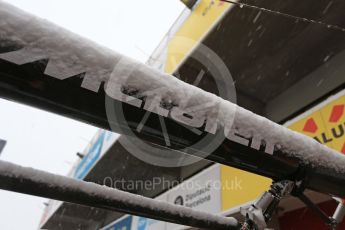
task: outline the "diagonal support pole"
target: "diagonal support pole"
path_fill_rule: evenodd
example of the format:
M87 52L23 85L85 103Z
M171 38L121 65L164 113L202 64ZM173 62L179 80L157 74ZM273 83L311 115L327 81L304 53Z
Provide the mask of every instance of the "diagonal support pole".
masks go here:
M337 223L333 218L328 216L324 211L310 200L305 194L301 193L296 196L309 208L322 219L323 222L332 227L332 229L335 229L337 225Z

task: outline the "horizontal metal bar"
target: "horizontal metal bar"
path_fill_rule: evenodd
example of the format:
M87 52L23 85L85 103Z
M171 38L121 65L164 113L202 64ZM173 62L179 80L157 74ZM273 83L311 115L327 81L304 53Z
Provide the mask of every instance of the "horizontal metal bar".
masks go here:
M61 176L38 170L19 166L8 162L0 161L0 189L53 199L87 206L136 215L167 222L205 229L223 229L225 230L238 229L238 222L233 218L228 218L217 215L197 211L184 207L162 202L103 186L92 183Z
M110 72L106 78L98 72L113 71L122 56L90 42L54 25L47 22L47 26L42 26L43 22L28 19L34 17L13 7L10 11L15 13L9 13L7 18L0 14L0 20L18 21L26 26L31 22L30 27L34 30L40 31L50 44L44 44L42 48L33 49L12 37L17 37L20 41L28 38L11 27L10 37L2 36L0 42L0 97L42 109L78 120L125 135L134 135L146 141L172 149L181 150L189 154L200 156L209 144L206 140L203 145L193 146L201 137L214 135L201 130L201 135L194 134L188 129L183 127L177 122L169 117L163 117L153 112L139 133L137 128L147 111L143 109L113 98L105 92L105 86L109 81L110 74L114 77L114 73ZM289 161L279 158L278 153L273 156L263 152L224 138L224 132L220 131L214 137L220 139L219 147L206 158L212 161L242 169L277 180L281 180L293 176L298 170L298 160L289 159ZM98 60L105 60L97 66L90 67L90 60L80 64L88 70L74 70L76 65L70 65L69 58L77 55L87 59L86 54L82 52L86 49L90 49L89 54ZM166 145L164 133L159 125L159 119L164 119L170 139L170 146ZM90 87L103 81L98 90L92 90L82 87L87 78ZM109 119L106 108L105 103L111 104L114 109L114 119ZM63 59L58 47L60 42L65 45ZM146 67L150 74L159 75L160 73ZM56 63L59 67L52 73L55 77L49 75ZM143 73L135 73L135 77L142 78ZM79 48L78 43L84 43L88 45ZM5 31L9 28L5 26L0 28ZM37 40L40 40L40 36L35 34ZM65 39L71 35L73 40ZM18 31L23 28L18 24ZM83 54L75 54L77 50Z
M115 99L106 94L104 89L108 79L102 76L119 61L119 55L89 42L65 30L47 22L43 22L32 16L13 7L9 10L0 11L0 20L14 23L1 23L2 35L0 39L0 63L0 97L21 103L29 105L123 134L135 136L152 143L198 156L205 151L206 143L202 146L193 146L199 137L183 127L173 119L155 114L147 121L141 132L135 130L147 111L142 108ZM208 160L241 169L277 180L303 180L306 188L340 197L345 197L345 173L328 166L305 164L299 155L292 157L288 154L290 146L286 144L275 151L273 155L267 153L262 149L254 149L225 137L207 158ZM121 108L124 118L117 117L115 121L109 121L106 113L105 100L117 108ZM169 131L170 146L166 145L164 133L158 125L163 118ZM253 115L251 124L263 122L272 125L269 121ZM21 31L28 27L43 34L35 33L26 36ZM145 71L151 75L160 77L160 73L146 67ZM282 139L288 139L295 135L287 131ZM145 77L143 73L137 72L135 78ZM73 60L79 58L82 63L73 64ZM39 48L27 46L37 42ZM69 67L67 74L60 66ZM261 130L254 130L254 134L265 133ZM61 50L60 44L63 48L63 58L59 57ZM210 95L205 92L201 92L197 96ZM303 146L303 140L294 140ZM323 154L315 151L314 147L313 154L318 155ZM209 135L210 133L202 131L202 135ZM0 6L8 7L2 1ZM94 65L94 59L100 66ZM95 86L101 82L99 89ZM87 82L89 88L84 88ZM48 74L53 72L54 77ZM45 36L41 40L39 36ZM25 42L28 38L31 42ZM50 46L47 48L47 40ZM84 46L78 46L81 42ZM71 34L71 38L66 40Z

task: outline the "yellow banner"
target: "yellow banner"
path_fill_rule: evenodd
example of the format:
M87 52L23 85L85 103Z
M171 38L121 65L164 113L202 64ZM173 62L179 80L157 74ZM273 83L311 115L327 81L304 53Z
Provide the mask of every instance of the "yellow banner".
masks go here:
M345 154L345 96L341 96L335 99L331 99L319 106L315 108L313 113L307 114L298 119L292 124L287 127L293 130L302 133L308 136L313 138L319 142L326 145L331 148L341 153Z
M165 72L172 74L182 62L190 53L193 49L212 28L222 16L231 6L231 5L218 0L201 0L191 14L186 20L171 40L168 46L168 52L166 64L165 68ZM180 38L185 38L192 41L186 45L185 40Z
M267 178L241 170L233 168L226 166L221 166L221 171L222 193L222 211L226 211L231 209L237 207L254 200L258 198L265 191L270 187L272 180Z
M333 97L305 113L288 124L287 127L293 130L304 134L344 154L345 154L345 98L344 93ZM222 194L222 210L226 211L257 199L262 193L268 189L272 180L240 170L225 166L221 166ZM237 186L233 187L230 186L237 181Z

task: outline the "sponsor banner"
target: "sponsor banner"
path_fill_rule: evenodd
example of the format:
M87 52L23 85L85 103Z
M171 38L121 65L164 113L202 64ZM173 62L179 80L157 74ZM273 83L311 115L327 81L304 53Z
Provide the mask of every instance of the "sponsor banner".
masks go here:
M168 44L167 61L165 67L165 72L172 74L178 67L189 55L196 46L207 34L222 17L227 11L231 6L231 4L227 4L221 1L217 0L200 0L195 7L192 12L189 16L183 23L171 39L169 45ZM185 40L179 38L189 39L194 42L192 42L186 45Z
M74 172L74 178L80 179L84 179L85 177L96 164L98 161L109 149L116 141L118 139L119 135L108 131L102 130L100 129L94 138L84 152L84 157L77 166Z
M285 126L295 131L308 136L327 146L336 150L340 153L345 154L345 91L343 91L335 95L301 115L291 121L287 122ZM262 193L268 189L272 180L237 169L226 166L221 166L222 192L222 211L224 212L231 213L231 211L237 212L240 206L246 204L251 203L259 197Z
M132 228L133 217L127 215L125 216L111 224L102 229L103 230L131 230Z
M322 103L291 121L286 124L287 127L293 130L301 133L315 139L317 141L339 152L340 153L345 154L345 91L343 91L331 97Z
M132 230L161 230L166 229L166 223L164 222L159 221L151 219L150 219L143 217L137 217L137 225L135 229Z
M207 210L207 212L212 213L220 213L221 209L220 172L220 165L216 165L209 168L188 180L182 183L178 186L167 192L167 201L170 203L183 206L201 211ZM167 223L167 229L184 229L184 226L180 226L175 224Z
M84 156L82 160L77 167L75 172L74 177L78 179L84 179L85 177L92 168L100 158L101 157L101 153L103 146L103 144L105 133L104 131L100 131L98 135L96 136L95 141L91 144L89 149L85 155Z
M102 144L101 156L103 156L117 140L118 139L120 135L119 134L108 131L104 131L105 133L103 145Z
M157 47L148 61L147 64L151 66L167 73L172 74L192 52L193 50L223 17L233 5L218 0L199 0L193 8L192 10L186 8L182 13L166 35L162 40L158 47Z
M222 212L232 213L237 212L239 207L245 204L252 202L258 198L265 191L269 188L272 182L270 179L238 169L222 165L220 166L221 170L221 180L222 188L221 192L222 208Z

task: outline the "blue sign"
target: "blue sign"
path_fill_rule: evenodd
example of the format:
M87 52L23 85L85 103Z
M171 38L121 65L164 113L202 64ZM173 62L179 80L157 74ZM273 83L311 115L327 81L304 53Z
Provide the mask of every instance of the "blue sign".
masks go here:
M159 221L151 219L150 219L143 217L139 217L138 223L137 230L145 230L149 229L150 226L154 224L159 222Z
M75 172L75 176L74 177L78 179L84 179L88 172L89 172L99 159L101 155L101 151L103 146L104 137L105 135L104 131L102 131L95 143L92 145L89 151L84 157L78 166Z
M132 226L132 216L129 216L123 219L118 222L117 222L106 228L103 230L130 230Z
M145 230L147 226L148 223L148 219L143 217L139 217L138 223L137 230Z

